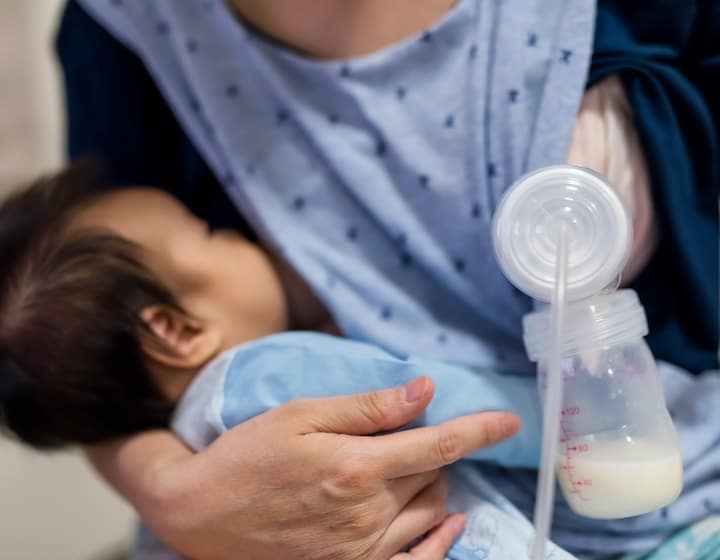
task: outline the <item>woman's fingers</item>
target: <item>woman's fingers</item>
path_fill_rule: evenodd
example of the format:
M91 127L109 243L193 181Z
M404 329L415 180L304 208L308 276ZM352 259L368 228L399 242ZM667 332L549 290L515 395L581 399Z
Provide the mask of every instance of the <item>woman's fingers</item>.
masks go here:
M390 480L386 482L388 492L392 495L393 507L392 511L396 514L400 512L419 494L426 488L435 483L442 474L440 470L433 470Z
M519 428L519 420L515 415L505 412L486 412L457 418L436 426L412 429L367 440L364 452L368 455L386 479L402 477L426 471L435 470L450 464L477 449L498 443L516 433Z
M466 525L467 520L465 516L461 514L451 514L445 518L441 524L436 527L419 543L406 553L401 553L393 556L391 560L445 560L448 551L454 543L461 535Z
M423 535L442 522L447 513L447 487L445 479L441 476L433 483L415 497L395 518L384 533L379 545L380 558L386 558L400 550L419 537Z
M354 395L316 399L298 399L279 407L295 421L299 419L304 420L298 426L300 433L322 432L327 433L353 435L368 435L399 428L414 419L427 407L433 396L434 386L430 377L423 376L415 379L404 386Z

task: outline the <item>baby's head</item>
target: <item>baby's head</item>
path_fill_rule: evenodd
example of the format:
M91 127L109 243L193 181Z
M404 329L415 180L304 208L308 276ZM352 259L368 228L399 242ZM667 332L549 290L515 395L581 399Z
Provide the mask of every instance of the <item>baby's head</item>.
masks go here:
M37 447L54 447L68 443L92 443L149 428L166 426L175 402L202 367L222 350L287 328L287 309L282 284L269 257L259 247L230 231L212 231L173 198L160 190L133 188L97 194L84 174L71 170L49 180L43 180L9 198L0 209L0 421L22 440Z

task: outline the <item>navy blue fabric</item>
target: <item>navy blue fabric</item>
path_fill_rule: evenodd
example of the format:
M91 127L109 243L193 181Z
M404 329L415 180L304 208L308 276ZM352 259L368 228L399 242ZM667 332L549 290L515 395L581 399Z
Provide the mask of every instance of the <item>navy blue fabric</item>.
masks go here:
M656 357L695 372L717 368L719 270L718 255L718 196L720 192L720 148L718 134L720 123L720 3L664 0L606 0L599 3L589 86L612 74L620 75L632 106L650 170L653 195L662 233L661 245L652 261L633 287L639 292L650 322L648 341Z
M154 186L168 190L213 228L233 227L252 239L253 234L177 121L141 61L94 20L74 1L67 2L56 41L56 49L64 76L67 119L67 149L70 160L96 157L101 163L104 182L111 186L134 185Z
M649 316L651 331L648 341L656 356L693 371L717 367L718 313L717 197L720 183L718 132L720 121L720 10L714 2L639 1L600 1L589 86L614 72L621 76L634 110L649 165L663 237L659 251L633 287L638 291ZM249 230L168 108L141 62L71 0L67 6L56 44L65 77L68 118L68 149L71 160L86 156L100 157L105 165L106 181L112 184L141 184L165 187L214 227L236 227L247 234Z

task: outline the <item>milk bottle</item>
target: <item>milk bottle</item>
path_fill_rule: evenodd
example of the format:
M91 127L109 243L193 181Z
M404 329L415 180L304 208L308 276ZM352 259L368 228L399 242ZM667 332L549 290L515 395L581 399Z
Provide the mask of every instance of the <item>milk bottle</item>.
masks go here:
M550 302L557 287L558 254L563 256L563 321L553 340L552 309L546 304L523 319L524 342L530 359L537 362L541 396L549 375L563 375L558 437L554 467L563 493L572 510L593 518L618 518L642 514L662 507L676 499L682 489L682 464L674 427L668 412L653 357L643 338L648 333L645 313L634 291L613 289L631 248L632 224L618 196L598 174L575 166L552 166L526 176L509 189L497 209L494 226L494 245L501 268L512 284L541 302ZM547 372L553 348L558 372Z

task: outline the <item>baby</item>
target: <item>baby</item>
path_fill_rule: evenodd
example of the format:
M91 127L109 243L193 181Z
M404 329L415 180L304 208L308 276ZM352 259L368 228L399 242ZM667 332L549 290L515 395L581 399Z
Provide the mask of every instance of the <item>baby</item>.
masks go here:
M149 188L131 188L99 194L76 168L15 194L0 207L0 358L0 420L22 441L38 448L99 442L124 434L170 425L192 449L203 449L226 430L270 408L294 398L330 396L390 387L427 373L436 378L436 396L420 421L429 425L483 410L511 410L521 418L522 428L516 436L499 445L475 452L470 458L511 466L536 467L539 455L540 417L535 381L389 353L370 345L315 332L286 332L297 325L303 301L289 297L296 279L286 264L231 231L212 231L167 193ZM490 541L502 558L522 557L531 537L530 525L472 470L454 473L455 504L471 515L468 530L449 557L476 558ZM318 328L332 331L324 317L315 317ZM557 548L558 558L571 557Z

